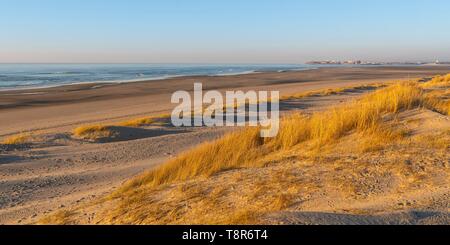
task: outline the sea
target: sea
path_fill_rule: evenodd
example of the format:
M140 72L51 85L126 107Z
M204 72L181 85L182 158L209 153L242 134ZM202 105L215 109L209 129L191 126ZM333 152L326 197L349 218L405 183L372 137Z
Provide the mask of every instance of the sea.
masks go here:
M213 64L112 64L0 64L0 90L10 90L51 87L74 84L87 83L118 83L164 79L176 77L197 75L210 76L223 76L263 72L278 72L313 69L318 68L314 65L296 64L277 64L273 65L267 64Z

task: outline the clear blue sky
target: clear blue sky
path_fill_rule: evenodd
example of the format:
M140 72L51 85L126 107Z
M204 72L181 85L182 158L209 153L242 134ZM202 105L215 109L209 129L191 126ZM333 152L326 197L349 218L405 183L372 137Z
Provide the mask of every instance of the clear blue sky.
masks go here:
M175 63L298 63L316 59L361 59L377 61L386 60L400 61L409 60L450 60L450 0L305 0L148 0L0 0L0 62L132 62Z

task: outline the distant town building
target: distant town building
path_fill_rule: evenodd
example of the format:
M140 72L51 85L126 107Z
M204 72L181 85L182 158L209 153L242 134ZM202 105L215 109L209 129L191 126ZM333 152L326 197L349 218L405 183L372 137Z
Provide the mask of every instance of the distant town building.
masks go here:
M435 64L449 64L449 62L444 62L437 60L433 63L434 62L374 62L358 60L337 61L335 60L325 60L323 61L313 61L307 62L307 64L320 65L414 65Z

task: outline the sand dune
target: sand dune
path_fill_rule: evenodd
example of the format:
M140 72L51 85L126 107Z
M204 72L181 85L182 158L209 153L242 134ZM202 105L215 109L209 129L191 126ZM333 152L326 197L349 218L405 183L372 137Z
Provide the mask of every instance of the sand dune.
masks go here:
M445 97L446 89L440 88L423 90L421 83L411 82L392 85L348 103L306 116L288 116L283 120L280 134L275 138L263 141L258 140L256 130L248 129L231 134L214 142L205 144L183 154L160 167L132 179L112 194L95 202L78 205L48 216L40 221L44 223L73 224L306 224L444 224L448 222L449 190L448 152L450 141L448 116L435 111L435 104L431 102L429 95L438 92Z

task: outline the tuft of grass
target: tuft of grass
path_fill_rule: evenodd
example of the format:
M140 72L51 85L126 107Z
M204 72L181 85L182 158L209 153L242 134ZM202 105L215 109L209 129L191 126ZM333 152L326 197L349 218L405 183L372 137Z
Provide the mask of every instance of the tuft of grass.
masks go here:
M441 76L441 75L433 77L431 80L421 85L425 88L440 87L449 87L450 85L450 74L446 74L448 75Z
M440 113L444 115L450 115L450 100L432 96L428 96L425 100L424 106L430 109Z
M5 139L4 139L2 143L5 145L21 145L27 143L28 140L30 139L31 135L26 133L21 133L19 134L10 136Z
M424 83L421 84L421 87L427 90L427 94L424 101L424 107L435 111L440 113L444 115L450 115L450 92L448 88L450 87L450 74L443 76L437 76Z
M125 192L141 187L146 187L150 188L179 181L183 181L202 176L209 176L222 171L239 168L262 167L261 159L267 155L283 149L288 149L300 143L307 141L315 142L317 147L331 143L351 132L355 131L373 134L379 133L386 114L395 114L401 111L414 108L420 106L423 101L423 91L417 84L412 82L395 84L365 96L361 99L345 105L336 107L327 111L315 113L311 116L296 114L282 120L280 131L277 137L269 139L260 139L259 128L248 128L228 135L221 139L201 145L185 153L154 170L145 173L131 180L111 196L114 197L119 196ZM384 141L383 137L379 137L380 141Z
M167 114L162 114L162 115L151 117L147 117L139 118L121 122L114 125L88 125L78 127L73 130L73 135L79 138L89 140L96 140L115 137L118 135L118 132L112 128L119 126L122 127L139 127L154 124L163 119L169 118L171 116Z
M280 99L282 100L299 99L310 97L328 96L335 95L340 95L350 91L357 90L366 90L385 87L388 85L384 83L375 83L373 84L360 86L352 87L335 88L331 89L317 90L299 93L291 95L284 96Z
M154 124L163 119L169 118L172 116L169 114L160 114L162 115L147 117L139 118L121 122L117 124L118 126L131 127L137 127L146 126Z
M151 117L148 117L144 118L140 118L127 121L122 122L119 124L120 126L129 127L138 127L148 125L155 123L155 118Z
M116 131L115 133L111 126L97 125L91 125L89 126L81 126L77 128L73 131L73 135L77 137L82 139L93 140L98 140L104 138L108 138L112 137L116 135Z

